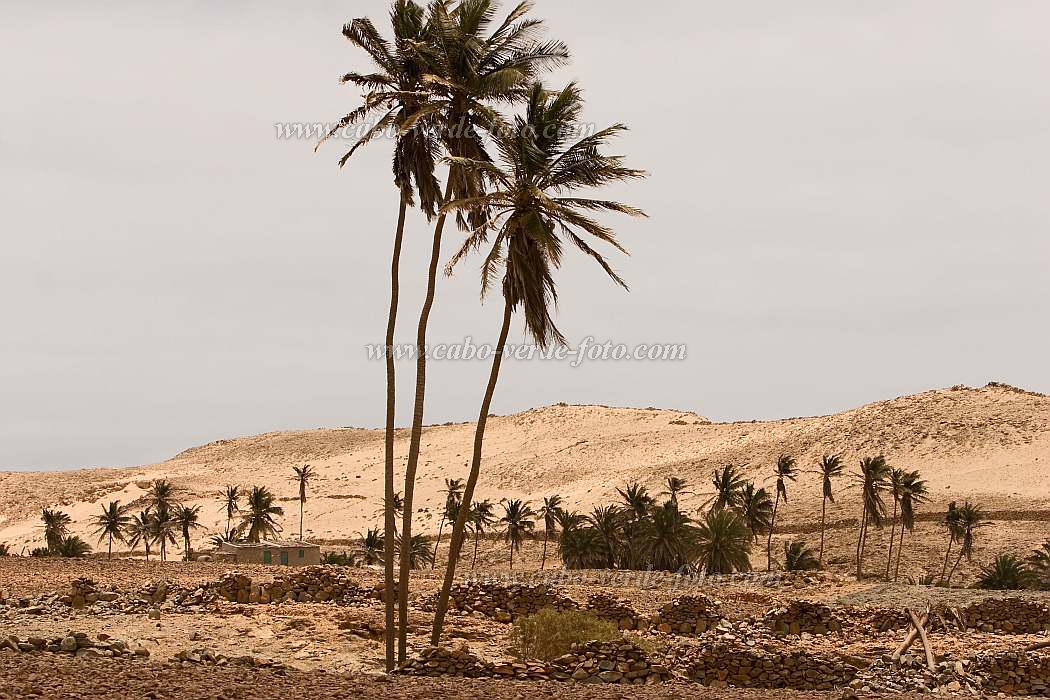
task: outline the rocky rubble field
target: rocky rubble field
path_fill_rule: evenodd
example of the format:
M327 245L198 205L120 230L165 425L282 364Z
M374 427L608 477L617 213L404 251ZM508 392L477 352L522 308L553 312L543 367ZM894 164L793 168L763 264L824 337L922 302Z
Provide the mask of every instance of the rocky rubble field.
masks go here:
M597 572L466 579L456 586L443 644L430 647L428 635L437 578L420 571L410 611L410 660L393 679L382 675L383 592L377 570L342 568L217 567L209 563L150 564L126 562L7 559L0 564L0 697L52 697L78 668L87 677L104 668L92 682L109 692L120 678L126 685L106 697L245 697L231 684L253 676L254 687L290 688L308 678L324 679L309 691L318 697L360 684L362 697L439 689L448 697L465 697L466 688L483 686L491 697L619 697L630 689L631 697L716 696L720 692L856 694L1025 695L1045 693L1050 682L1050 649L1027 649L1050 641L1050 597L937 590L853 581L828 573L763 578L758 576L690 581L659 574L631 580ZM513 657L512 621L544 608L588 610L620 628L621 640L581 643L549 661ZM911 621L905 607L921 611L928 605L932 668L920 643L893 657ZM165 678L177 671L183 685L144 684L138 678ZM30 581L21 564L37 575Z

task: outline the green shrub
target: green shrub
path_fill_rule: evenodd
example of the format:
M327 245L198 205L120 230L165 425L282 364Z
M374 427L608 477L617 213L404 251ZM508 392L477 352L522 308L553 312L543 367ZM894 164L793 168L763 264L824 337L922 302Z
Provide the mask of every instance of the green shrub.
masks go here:
M600 619L591 612L576 610L559 611L545 609L533 615L519 618L514 622L511 638L511 653L520 659L534 659L548 661L568 653L573 643L584 643L590 641L610 641L622 638L617 623Z
M347 567L356 566L355 558L344 551L340 553L332 552L326 552L322 554L321 563L326 565L347 566Z
M990 565L982 569L982 575L977 584L978 588L989 590L1019 590L1035 587L1037 583L1036 577L1027 567L1024 561L1012 554L1000 554Z
M45 547L39 547L31 549L30 556L35 557L48 557L52 555L49 549Z

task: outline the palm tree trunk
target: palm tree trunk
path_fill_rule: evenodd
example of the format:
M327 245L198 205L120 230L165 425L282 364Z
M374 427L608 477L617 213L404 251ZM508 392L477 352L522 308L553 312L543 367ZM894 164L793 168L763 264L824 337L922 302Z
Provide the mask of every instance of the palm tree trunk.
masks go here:
M889 551L886 570L886 579L888 580L890 576L890 571L892 563L894 547L894 543L896 536L896 521L898 509L898 499L894 498L894 507L893 518L891 522L891 536L889 540Z
M395 340L396 319L399 302L399 267L408 202L407 198L402 192L391 263L391 291L385 340L386 384L386 405L384 479L384 529L385 632L386 672L393 672L395 665L394 545L396 536L396 516L393 509L394 493L394 453L396 409L396 381L393 348Z
M857 567L856 576L859 582L863 576L863 558L865 546L865 542L867 522L867 504L865 504L860 527L857 549Z
M949 539L949 543L946 552L943 566L942 567L942 573L940 577L940 581L941 585L945 585L945 576L947 572L947 568L952 545L954 541L954 539L950 534Z
M478 550L479 538L479 531L475 531L474 546L473 558L472 560L471 567L472 571L475 568Z
M897 550L897 555L894 575L893 579L895 583L899 578L899 573L902 550L903 550L903 545L905 530L904 524L902 523Z
M112 554L112 545L113 537L112 533L109 533L109 540L108 545L107 560L111 560Z
M544 539L542 555L541 560L541 570L543 570L545 566L545 560L548 542L549 536L549 532L545 527L545 535Z
M303 540L303 533L304 511L304 503L302 499L300 499L300 520L299 541L302 542Z
M825 493L822 504L821 535L820 547L818 560L822 567L823 564L823 557L825 545L826 515L826 509L827 497Z
M463 503L471 503L480 472L485 430L488 417L501 366L503 353L509 333L512 317L513 309L509 301L505 301L504 316L476 428L472 458L471 469L464 488ZM459 554L463 542L469 508L464 507L459 509L453 528L449 556L444 579L435 610L435 616L432 634L432 644L439 644L444 619L447 609ZM513 544L512 542L510 561L512 570L513 564Z
M405 476L404 502L402 537L405 542L411 542L414 485L420 450L426 386L426 332L435 297L436 281L440 257L442 234L447 215L443 213L439 216L434 232L426 295L417 328L416 349L417 360L413 417ZM400 563L398 601L398 661L403 664L407 659L408 600L411 568L409 557L403 557ZM448 202L452 189L451 174L442 202Z
M772 540L774 532L775 523L779 502L779 496L780 492L778 488L776 496L774 508L771 518L767 543L767 571L772 571L772 557L771 553L772 549Z
M960 548L960 551L955 563L952 567L948 575L946 582L946 587L950 588L950 583L961 561L963 557L965 552L965 548Z
M443 532L443 527L445 520L445 516L443 516L439 524L439 529L433 552L432 569L433 571L436 566L436 561L438 550L440 543L441 536Z

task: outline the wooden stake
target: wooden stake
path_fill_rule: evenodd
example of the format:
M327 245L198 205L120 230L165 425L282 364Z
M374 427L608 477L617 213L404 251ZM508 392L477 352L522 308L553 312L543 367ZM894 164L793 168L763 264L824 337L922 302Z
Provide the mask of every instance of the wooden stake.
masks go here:
M916 628L923 644L927 660L927 664L930 671L936 673L937 669L936 660L926 633L924 625L910 608L904 608L911 619L913 624Z
M899 660L902 655L907 652L914 642L918 637L918 632L913 623L908 629L908 633L904 640L890 657L895 661ZM927 621L927 616L923 615L920 619L921 624L925 624Z

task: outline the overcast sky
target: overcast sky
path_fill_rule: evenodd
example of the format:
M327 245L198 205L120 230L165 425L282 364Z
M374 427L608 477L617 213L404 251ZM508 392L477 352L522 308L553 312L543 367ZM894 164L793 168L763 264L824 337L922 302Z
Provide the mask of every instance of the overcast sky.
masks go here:
M588 261L570 259L559 274L561 327L574 345L587 336L619 343L685 343L685 362L507 363L492 410L504 414L558 401L690 409L719 421L826 413L929 388L996 380L1050 392L1050 46L1047 2L658 2L537 0L537 13L573 51L574 63L553 80L579 79L588 97L587 121L632 126L616 148L652 177L607 193L648 210L647 221L609 219L633 254L613 258L632 290L617 290ZM336 81L343 72L370 67L339 33L343 22L363 13L385 24L386 2L47 2L5 0L0 15L0 325L0 469L145 464L213 439L282 429L383 424L383 363L366 359L365 344L382 342L387 302L388 260L397 203L389 172L389 142L377 142L339 172L340 143L313 153L313 140L277 140L276 123L332 121L356 105L360 95ZM430 334L433 342L495 341L501 315L497 302L479 306L476 259L440 285ZM474 420L488 366L480 362L442 362L430 367L427 422ZM431 231L421 217L410 217L404 261L400 340L411 341L421 299ZM401 365L400 421L410 416L412 365Z

